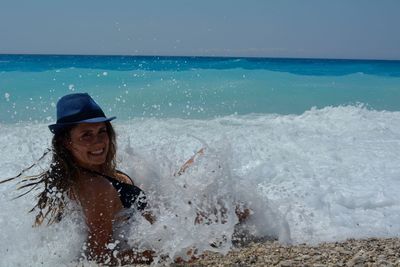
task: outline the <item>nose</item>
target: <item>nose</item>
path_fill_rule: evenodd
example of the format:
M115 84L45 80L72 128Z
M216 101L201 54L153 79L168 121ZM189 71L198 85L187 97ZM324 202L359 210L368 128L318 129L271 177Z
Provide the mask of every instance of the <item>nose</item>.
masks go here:
M94 141L93 139L93 144L103 143L108 139L108 135L107 134L100 133L98 134L97 134L93 137Z

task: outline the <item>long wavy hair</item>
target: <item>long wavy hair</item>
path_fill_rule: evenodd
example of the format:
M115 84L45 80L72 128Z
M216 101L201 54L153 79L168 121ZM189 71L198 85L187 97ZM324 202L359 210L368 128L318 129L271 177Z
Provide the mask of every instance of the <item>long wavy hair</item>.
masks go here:
M66 148L65 143L70 140L70 131L75 126L69 126L54 135L52 141L52 146L51 150L46 151L39 160L43 159L49 152L52 152L52 159L49 168L44 172L37 175L27 176L22 176L25 172L34 167L37 163L25 169L18 175L0 182L3 183L22 177L18 189L26 189L28 190L15 198L21 197L33 191L39 190L37 197L37 203L29 212L38 211L33 225L38 226L47 220L48 225L61 220L67 201L73 193L72 186L74 182L80 174L81 170L75 161L73 156L70 151ZM116 134L110 122L105 122L109 139L109 148L105 163L103 166L102 172L109 175L115 174L116 166Z

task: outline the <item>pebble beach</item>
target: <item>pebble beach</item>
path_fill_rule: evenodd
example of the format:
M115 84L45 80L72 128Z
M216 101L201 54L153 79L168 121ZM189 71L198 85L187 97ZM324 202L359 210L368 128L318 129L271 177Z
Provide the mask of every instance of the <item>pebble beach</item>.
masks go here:
M351 239L341 242L323 243L314 246L305 244L291 245L285 245L275 241L269 241L261 243L252 243L244 247L233 250L226 255L212 253L208 253L201 259L189 264L175 264L171 266L275 266L287 267L292 266L311 266L315 267L332 266L400 266L400 238L370 238L368 239Z

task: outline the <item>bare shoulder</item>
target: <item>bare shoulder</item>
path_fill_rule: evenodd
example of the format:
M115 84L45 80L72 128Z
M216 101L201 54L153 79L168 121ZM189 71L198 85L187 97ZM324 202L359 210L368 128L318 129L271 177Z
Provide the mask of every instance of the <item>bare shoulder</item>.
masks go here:
M121 172L117 172L116 175L117 177L116 178L120 181L124 183L131 184L133 185L134 184L132 179L126 174Z
M81 179L75 184L75 188L78 195L79 200L83 206L99 204L102 202L113 202L113 200L118 199L117 193L111 184L106 180L99 177L93 177L91 178L87 178ZM98 200L103 200L101 202Z

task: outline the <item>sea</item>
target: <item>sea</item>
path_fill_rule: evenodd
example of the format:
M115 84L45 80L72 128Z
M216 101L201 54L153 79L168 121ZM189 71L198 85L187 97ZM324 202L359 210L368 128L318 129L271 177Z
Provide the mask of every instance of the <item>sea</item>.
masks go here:
M39 159L50 146L52 136L47 126L56 120L56 104L59 98L70 93L87 92L97 101L107 115L118 117L113 122L117 135L117 157L119 169L129 174L147 194L152 212L157 216L157 222L152 226L137 213L125 226L127 243L139 249L153 249L158 254L157 262L180 256L185 257L187 251L214 251L227 254L244 236L247 241L274 240L287 244L315 244L352 238L387 237L400 237L400 61L315 59L142 56L10 55L0 55L0 180L16 176L24 169L33 166L24 176L44 172L50 163L50 156ZM71 204L61 222L50 226L32 227L35 213L28 213L36 203L34 191L18 199L17 181L0 184L0 266L77 266L77 262L86 266L97 266L81 258L86 234L85 225L79 208ZM240 225L234 211L238 208L250 210L251 216ZM194 162L181 176L177 174L182 165L195 154ZM203 223L195 224L198 214L204 214ZM202 148L204 154L196 154Z

